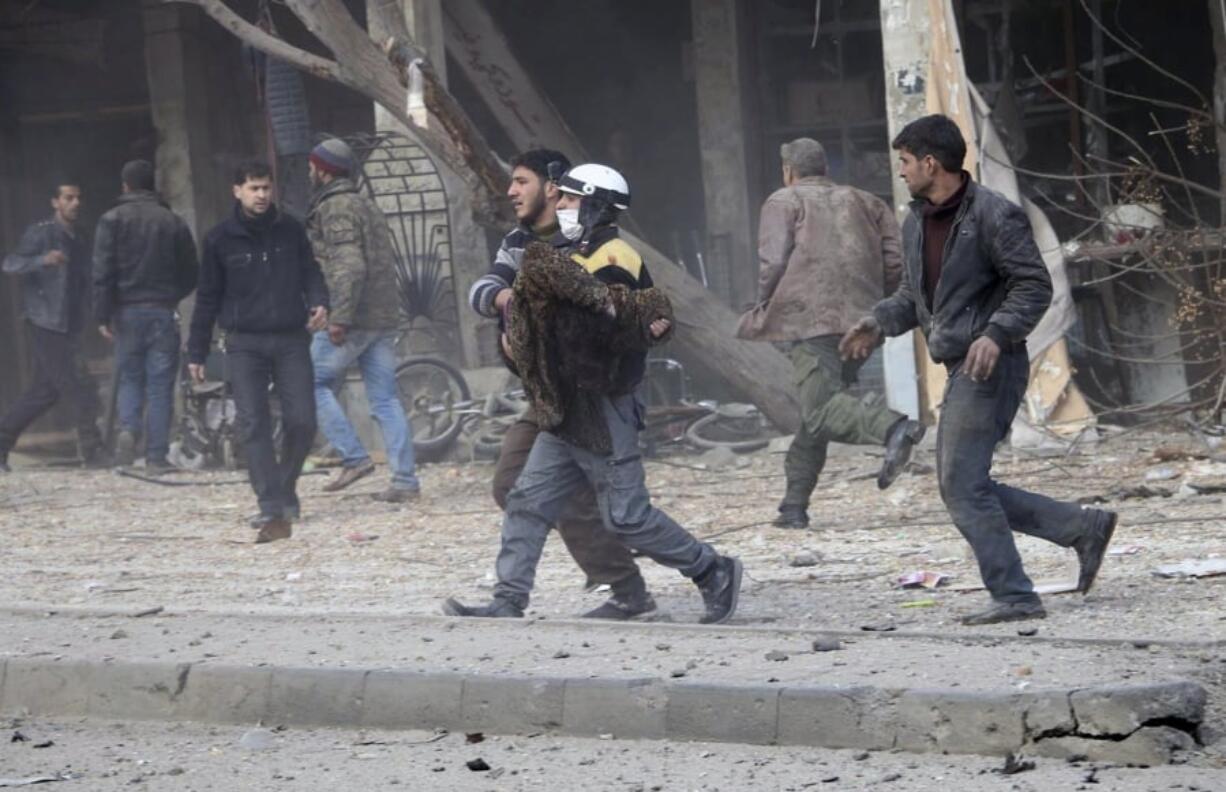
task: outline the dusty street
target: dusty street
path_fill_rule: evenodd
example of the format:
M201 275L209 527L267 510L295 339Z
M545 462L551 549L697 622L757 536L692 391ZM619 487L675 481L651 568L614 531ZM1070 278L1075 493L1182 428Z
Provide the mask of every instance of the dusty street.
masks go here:
M417 505L393 506L368 500L385 483L378 474L337 495L322 494L323 474L303 477L303 517L292 540L253 548L245 519L254 506L242 473L181 473L166 477L169 487L100 472L19 466L14 474L0 478L0 528L6 538L0 600L11 605L299 612L304 609L387 614L434 614L445 595L483 599L491 583L500 515L488 494L489 464L423 466L424 497ZM871 479L879 459L860 449L836 449L812 507L813 531L788 531L769 526L782 484L780 454L765 451L739 458L724 469L700 470L697 456L648 462L649 482L658 503L696 533L744 560L749 576L736 623L857 630L866 625L892 624L901 630L962 632L956 617L981 605L984 594L956 590L979 583L976 567L938 500L929 451L917 452L918 469L882 494ZM1122 517L1096 590L1088 597L1067 594L1046 597L1050 617L1039 626L1043 636L1187 640L1226 638L1223 578L1162 579L1150 574L1156 567L1190 558L1226 557L1221 494L1180 495L1189 482L1211 490L1226 476L1226 464L1200 460L1154 461L1155 448L1198 449L1198 441L1187 435L1131 435L1103 442L1089 453L1051 459L1003 452L996 468L999 479L1063 498L1102 496ZM583 580L557 539L548 542L530 615L569 617L594 605L603 595L582 593ZM667 619L695 621L699 603L690 583L646 560L642 565ZM1070 582L1076 574L1075 554L1019 535L1019 546L1035 583ZM902 590L895 585L900 574L926 569L950 576L950 585L932 590ZM807 550L811 566L791 566ZM1005 636L1016 632L1008 626L989 629Z
M585 789L594 792L681 792L689 790L878 790L943 788L981 792L1050 792L1082 789L1103 792L1154 792L1162 790L1220 791L1220 770L1187 765L1148 770L1097 764L1039 760L1034 769L1011 775L1001 774L1002 760L983 757L955 757L695 743L678 744L536 737L489 737L473 745L462 735L437 735L424 732L363 732L319 729L274 731L244 727L37 720L6 723L0 748L0 780L65 775L69 779L41 787L53 792L83 789L100 792L136 789L253 792L272 790L446 790L450 792ZM466 763L481 758L490 769L472 772ZM14 730L29 739L10 744Z

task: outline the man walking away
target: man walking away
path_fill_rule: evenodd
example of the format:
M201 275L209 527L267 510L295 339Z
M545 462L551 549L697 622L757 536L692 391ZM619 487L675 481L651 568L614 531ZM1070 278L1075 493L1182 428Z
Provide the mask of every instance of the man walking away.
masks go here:
M837 351L840 337L879 300L891 294L897 286L901 268L898 225L889 207L877 197L856 188L834 183L827 175L827 155L819 142L802 137L780 147L784 187L771 195L762 208L759 230L759 304L741 319L737 336L747 339L787 344L800 397L802 421L785 457L786 489L775 525L788 528L805 528L810 523L806 508L825 462L829 442L885 446L885 457L877 480L880 488L887 488L901 472L924 433L923 425L888 409L879 397L869 401L858 398L848 390L855 383L863 360L842 362Z
M236 406L239 435L245 449L250 480L260 508L250 525L257 530L256 544L290 537L291 523L301 512L295 486L312 444L316 429L309 333L325 328L328 317L327 288L301 223L272 204L272 175L268 164L250 161L236 169L233 187L235 202L232 214L205 236L200 280L188 344L189 371L194 380L203 382L214 320L225 333L224 344ZM280 450L274 446L270 405L270 385L279 401L282 437Z
M147 161L137 160L126 163L121 171L122 193L118 205L100 217L95 236L93 272L93 310L101 335L116 342L118 434L115 453L117 465L132 465L144 414L145 467L153 472L169 469L167 458L173 413L174 384L178 372L180 339L177 314L178 304L196 287L198 266L195 242L186 223L160 201L154 190L154 167Z
M978 625L1046 617L1046 612L1025 571L1011 532L1019 531L1075 550L1080 564L1078 588L1084 594L1091 589L1116 526L1117 514L1057 501L995 482L990 475L994 449L1008 432L1028 385L1030 367L1026 339L1051 304L1052 284L1023 210L999 194L974 182L962 167L967 147L958 126L945 115L930 115L913 121L902 129L891 145L899 152L900 175L913 197L902 231L904 267L900 288L848 331L839 347L844 356L855 361L867 356L883 335L896 336L918 326L924 332L933 361L945 365L948 377L938 429L937 466L940 493L955 525L971 546L993 605L986 610L964 617L963 624Z
M76 181L62 180L53 183L50 200L53 216L27 227L16 249L3 260L3 271L18 277L21 284L21 304L34 365L34 379L13 405L0 417L0 472L9 472L8 454L28 426L62 400L67 404L76 425L79 453L88 465L101 465L105 459L97 423L99 404L96 385L85 371L80 359L79 338L84 326L89 278L89 245L76 225L81 203L81 189Z
M343 458L342 470L323 490L336 493L374 471L375 466L335 395L344 383L347 369L356 362L360 369L371 414L379 424L392 473L391 487L372 496L379 501L398 503L417 499L421 487L416 473L412 430L397 391L395 333L400 321L400 299L396 277L392 237L384 215L375 202L360 193L351 176L356 163L351 149L340 139L328 139L314 148L309 157L309 177L315 190L306 223L308 237L327 282L331 301L331 316L327 330L316 333L310 350L314 366L314 392L321 430Z

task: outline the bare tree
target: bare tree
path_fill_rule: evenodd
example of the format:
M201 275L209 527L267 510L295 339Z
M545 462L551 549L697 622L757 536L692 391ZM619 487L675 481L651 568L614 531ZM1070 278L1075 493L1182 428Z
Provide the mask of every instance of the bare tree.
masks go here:
M508 179L506 169L452 95L444 88L425 54L409 34L399 2L384 0L371 4L372 27L390 34L379 43L353 19L341 0L282 0L285 4L332 55L330 60L293 46L240 17L222 0L161 0L166 3L187 3L198 7L245 43L317 76L345 85L384 107L404 125L428 151L464 178L474 197L474 216L480 224L510 226L515 220L503 196ZM703 361L734 392L753 402L776 427L787 433L795 430L800 420L791 385L791 369L784 355L765 345L736 340L733 333L737 317L707 290L658 251L629 235L651 267L653 275L674 302L680 331L675 342L681 355ZM407 111L406 91L412 75L421 77L422 97L429 114L426 125L416 124Z

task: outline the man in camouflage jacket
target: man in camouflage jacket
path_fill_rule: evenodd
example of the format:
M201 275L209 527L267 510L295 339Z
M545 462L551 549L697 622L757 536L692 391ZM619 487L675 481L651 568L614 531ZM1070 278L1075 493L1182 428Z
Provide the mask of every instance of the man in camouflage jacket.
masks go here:
M317 333L311 346L315 372L315 394L320 427L343 461L342 471L323 488L328 492L339 491L374 471L375 466L336 397L348 368L355 363L360 367L371 412L380 427L393 475L390 489L373 496L392 503L415 499L419 492L410 424L398 395L395 376L396 362L395 333L400 321L400 301L391 231L375 201L361 193L350 176L356 164L351 149L340 139L328 139L310 153L309 170L315 191L307 219L307 233L332 295L332 311L328 330Z

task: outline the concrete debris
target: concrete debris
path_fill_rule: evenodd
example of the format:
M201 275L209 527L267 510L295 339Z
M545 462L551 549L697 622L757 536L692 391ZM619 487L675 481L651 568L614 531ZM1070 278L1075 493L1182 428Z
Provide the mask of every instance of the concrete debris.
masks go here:
M819 556L814 552L805 550L799 552L793 556L789 563L790 567L809 567L816 566L819 562Z
M1199 578L1226 575L1226 558L1209 558L1205 559L1189 559L1173 564L1162 565L1151 571L1153 575L1160 578Z

